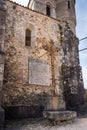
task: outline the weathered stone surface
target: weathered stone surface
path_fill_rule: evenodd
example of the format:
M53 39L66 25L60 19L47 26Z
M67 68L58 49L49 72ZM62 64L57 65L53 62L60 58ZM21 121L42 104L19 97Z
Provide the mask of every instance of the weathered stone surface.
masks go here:
M44 111L43 114L44 118L46 118L53 121L66 121L75 119L77 116L76 112L72 111Z
M61 56L62 51L60 43L60 32L58 24L60 23L60 22L39 13L30 10L20 6L13 3L14 2L7 1L7 5L8 9L7 11L6 28L6 41L4 49L6 54L5 57L5 65L4 78L3 99L3 104L4 106L23 105L41 105L42 98L44 101L44 97L48 97L46 96L51 95L55 92L55 82L56 80L57 91L59 90L60 93L60 81L59 83L60 78L59 71L61 71L61 67L62 54ZM32 36L31 45L32 46L28 47L25 45L25 31L27 28L31 30L32 32ZM47 64L43 63L38 63L28 62L31 57L36 60L38 59L42 61L46 61ZM13 5L17 5L14 11ZM55 58L57 54L59 59ZM38 65L39 70L36 69L37 65ZM31 75L31 71L32 71L33 77L29 75ZM51 56L51 51L54 52ZM35 67L31 66L35 64ZM33 74L36 73L36 76ZM61 91L63 91L62 88ZM55 75L56 72L56 77ZM33 79L36 78L35 80Z
M1 95L3 92L3 99L1 102L3 106L46 106L46 110L65 110L66 108L75 106L79 104L83 103L83 98L80 97L80 93L83 97L83 84L81 72L81 68L79 65L78 42L78 40L75 35L71 30L67 22L62 22L44 15L35 11L30 10L15 3L11 1L7 0L6 3L7 7L7 11L0 9L0 21L1 25L0 40L1 40L0 45L1 52L5 51L4 57L1 53L1 59L0 63L5 65L4 75L4 81L1 75L1 80L0 85L3 85L3 89ZM29 37L27 38L31 39L31 44L27 47L26 42L27 37L26 32L27 28L30 32ZM73 28L74 30L75 21L71 22ZM5 21L5 17L6 15L6 25L4 25ZM31 57L35 60L29 61ZM3 59L5 56L5 64ZM46 63L42 62L46 60ZM66 106L64 105L66 100ZM63 3L66 5L66 2ZM41 6L37 6L36 8ZM68 19L71 20L73 19ZM2 99L2 94L1 97Z
M75 10L75 5L74 7L75 3L74 0L71 0L70 3L70 10L68 6L68 1L64 0L63 1L59 0L55 0L57 1L53 0L49 1L51 0L43 0L45 1L41 0L32 0L34 1L29 1L28 7L31 9L44 14L49 16L53 18L60 19L68 22L69 24L69 25L75 34L76 19ZM49 5L49 12L50 12L48 15L47 10L47 5Z
M37 60L31 59L29 59L29 83L32 84L39 85L50 86L51 82L50 81L51 77L50 72L50 67L48 63L42 60L36 59Z
M6 3L5 5L6 0L1 0L0 3L0 10L4 11L8 10L7 9Z
M49 111L54 110L54 111L61 110L65 110L65 103L63 99L62 100L62 96L58 97L60 96L48 96L46 100L45 110Z
M4 69L4 53L3 48L4 50L5 36L5 27L6 15L6 11L7 7L5 2L7 1L4 0L0 0L0 130L3 130L4 124L4 115L5 117L4 113L5 114L3 109L1 108L2 98L2 93L3 83Z
M48 3L48 1L46 0L45 1L41 0L37 0L33 1L28 1L31 3L28 5L30 9L32 9L36 11L44 14L47 15L46 8L47 4L45 3ZM51 5L50 8L51 8L50 15L51 17L56 18L56 2L55 4L54 0L51 0ZM49 3L50 3L50 2L49 2Z
M63 78L63 80L64 92L66 103L66 107L71 110L75 109L81 105L84 104L84 86L82 76L82 70L79 64L79 57L78 44L78 40L74 34L73 34L71 30L68 30L64 29L63 32L64 37L63 38L63 63L61 67Z

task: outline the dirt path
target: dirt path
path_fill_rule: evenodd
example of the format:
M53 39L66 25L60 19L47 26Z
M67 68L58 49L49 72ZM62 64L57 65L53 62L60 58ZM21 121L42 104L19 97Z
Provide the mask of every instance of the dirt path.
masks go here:
M53 124L48 122L48 121L40 119L34 120L26 120L9 122L6 123L5 130L87 130L87 118L79 118L73 121L74 122L69 122L55 125L51 125Z

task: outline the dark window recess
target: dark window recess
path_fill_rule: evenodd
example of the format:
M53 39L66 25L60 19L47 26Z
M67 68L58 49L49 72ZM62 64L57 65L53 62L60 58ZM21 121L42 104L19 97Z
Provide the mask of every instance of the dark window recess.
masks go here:
M31 46L31 30L27 29L26 31L26 35L25 44L27 46Z
M68 0L68 9L72 8L70 6L70 1Z
M74 0L74 4L75 4L75 0Z
M49 17L50 15L50 6L48 4L46 7L46 13Z

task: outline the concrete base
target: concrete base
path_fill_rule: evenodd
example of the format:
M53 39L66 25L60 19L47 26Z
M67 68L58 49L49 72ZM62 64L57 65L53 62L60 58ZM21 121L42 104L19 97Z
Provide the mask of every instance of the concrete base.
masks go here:
M4 115L5 117L4 108L3 110L0 106L0 130L3 130L4 124Z
M77 117L77 113L73 111L44 111L43 114L44 118L46 118L53 121L66 121L75 119Z

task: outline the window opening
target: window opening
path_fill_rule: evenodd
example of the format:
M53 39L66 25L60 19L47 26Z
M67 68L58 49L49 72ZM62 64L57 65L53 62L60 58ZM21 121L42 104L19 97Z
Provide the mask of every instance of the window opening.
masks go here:
M49 17L50 15L50 5L47 5L46 8L46 13Z
M68 9L72 8L70 6L70 1L68 0Z
M31 46L31 30L27 29L26 30L26 34L25 45L27 46Z

